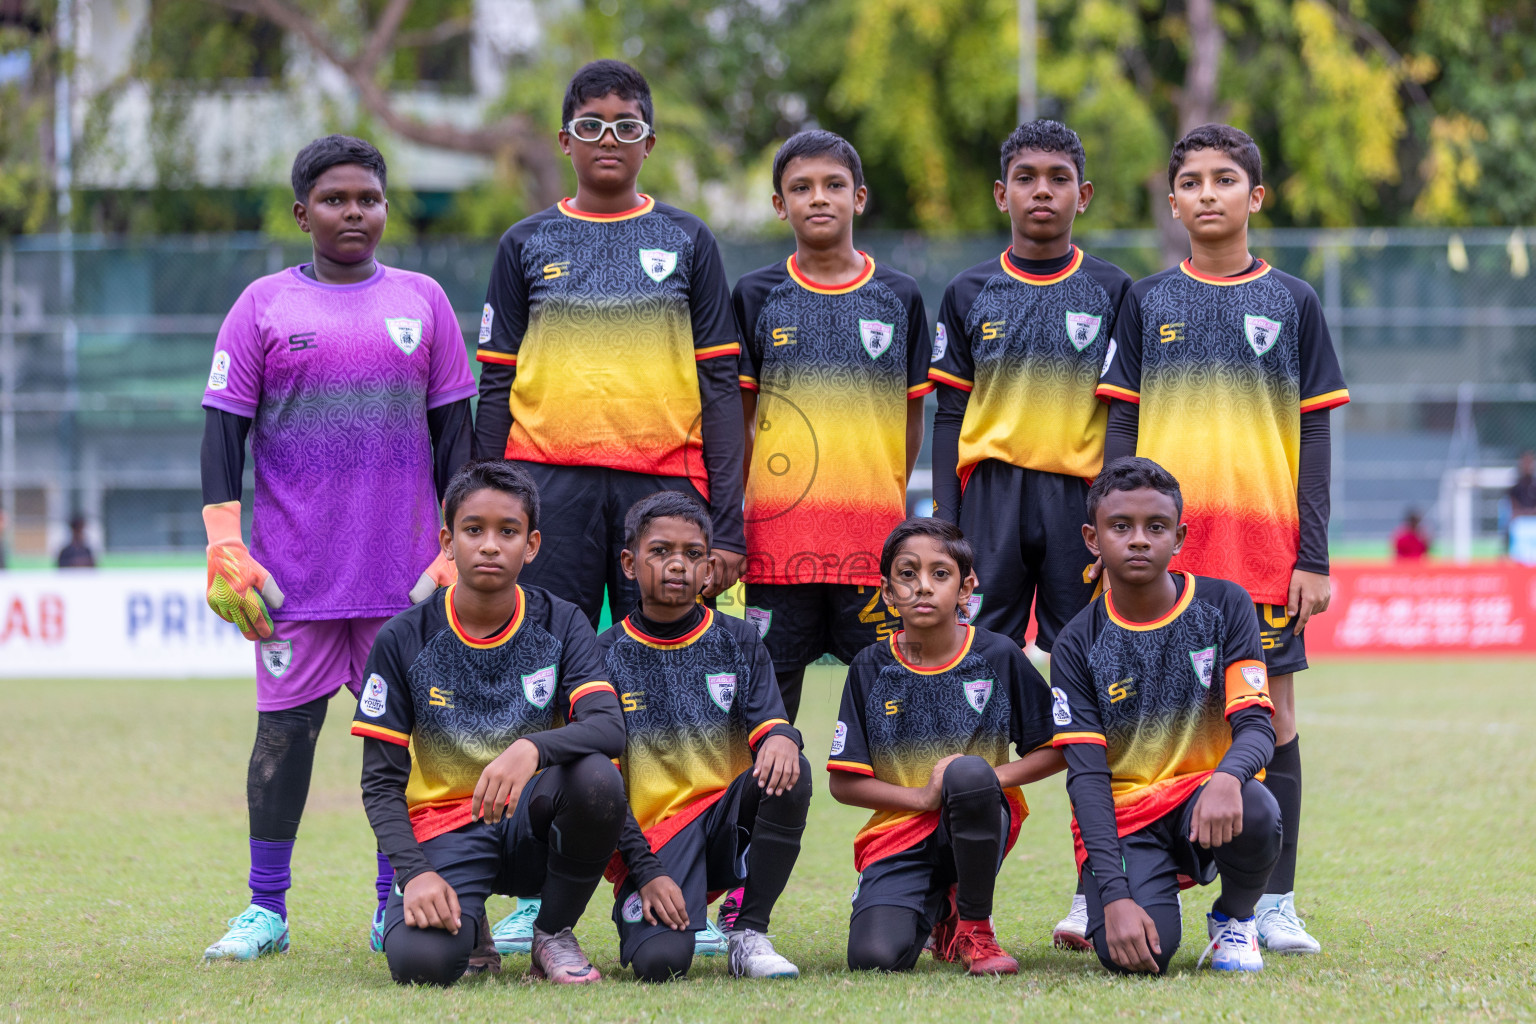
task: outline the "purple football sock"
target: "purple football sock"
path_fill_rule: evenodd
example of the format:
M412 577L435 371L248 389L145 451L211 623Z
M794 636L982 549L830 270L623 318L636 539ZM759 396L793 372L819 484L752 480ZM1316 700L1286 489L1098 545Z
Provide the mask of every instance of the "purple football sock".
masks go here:
M293 840L277 842L259 840L252 838L250 842L251 863L249 881L253 904L273 912L286 919L285 895L291 883L290 865L294 844Z
M387 902L393 882L394 872L386 855L381 852L377 852L376 894L379 908L383 908Z

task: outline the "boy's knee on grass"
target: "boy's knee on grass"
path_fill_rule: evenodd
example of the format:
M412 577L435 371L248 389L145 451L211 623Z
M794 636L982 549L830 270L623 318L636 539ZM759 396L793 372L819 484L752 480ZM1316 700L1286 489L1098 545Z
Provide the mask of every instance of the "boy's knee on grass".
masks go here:
M685 977L690 969L694 953L695 935L692 931L658 933L640 944L630 963L639 981L658 983Z
M455 983L466 971L469 959L478 939L478 923L466 915L463 926L456 935L437 928L417 928L401 923L390 929L385 938L385 953L393 979L400 985L420 984L447 987Z

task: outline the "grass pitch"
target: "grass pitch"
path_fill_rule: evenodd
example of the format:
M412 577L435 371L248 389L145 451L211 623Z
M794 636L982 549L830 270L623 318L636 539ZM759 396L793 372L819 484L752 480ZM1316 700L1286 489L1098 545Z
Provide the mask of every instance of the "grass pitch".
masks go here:
M398 989L365 941L372 905L373 842L358 797L359 741L346 735L351 702L335 701L321 743L289 898L293 951L253 963L204 966L199 953L247 903L244 774L255 719L250 682L0 682L5 729L0 756L0 1020L280 1020L797 1021L1169 1020L1536 1020L1536 819L1529 790L1536 768L1532 662L1336 663L1299 678L1307 776L1299 903L1325 953L1311 958L1272 958L1256 978L1194 973L1211 890L1186 893L1185 940L1166 979L1112 979L1090 957L1051 950L1048 935L1072 894L1066 800L1060 776L1025 791L1033 812L1000 878L995 916L1000 939L1022 962L1015 979L970 979L927 958L908 976L851 976L844 965L853 833L865 813L833 804L820 773L803 855L773 922L776 943L804 972L799 982L738 982L728 978L723 958L697 961L691 981L641 987L619 968L605 884L578 930L606 981L575 991L525 983L526 957L507 958L503 975L445 991ZM802 721L813 766L826 752L842 673L818 666L809 675Z

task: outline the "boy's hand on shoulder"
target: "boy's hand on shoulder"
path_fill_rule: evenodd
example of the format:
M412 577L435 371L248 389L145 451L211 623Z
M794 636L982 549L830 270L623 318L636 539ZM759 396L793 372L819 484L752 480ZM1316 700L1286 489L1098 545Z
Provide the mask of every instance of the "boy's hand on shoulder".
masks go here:
M938 810L941 805L943 776L949 764L963 755L958 753L944 757L937 762L932 770L929 781L922 790L924 798L924 807L928 810Z
M427 871L412 877L404 889L404 920L406 925L419 928L440 928L456 935L461 925L460 905L455 891L437 872Z
M753 773L759 786L770 796L782 795L797 784L800 772L800 752L795 743L784 735L771 735L765 739L759 748Z
M668 875L660 875L640 888L644 919L651 924L662 924L674 930L681 930L690 926L685 898L676 883Z
M1154 922L1132 898L1121 898L1105 905L1105 935L1111 959L1124 970L1160 973L1154 956L1161 954L1160 942Z
M1236 777L1221 771L1213 772L1209 781L1202 786L1192 812L1189 839L1208 849L1219 847L1230 842L1242 832L1243 815L1242 786Z
M473 793L471 807L472 820L479 818L493 824L514 811L524 787L538 769L540 756L537 747L526 738L521 738L484 768Z
M1293 569L1289 586L1287 605L1287 615L1295 619L1294 633L1298 635L1302 633L1311 616L1326 611L1331 599L1331 578L1326 574L1314 573L1299 569Z
M746 559L746 555L722 549L712 549L709 555L710 580L702 592L705 598L713 598L733 587L742 574Z

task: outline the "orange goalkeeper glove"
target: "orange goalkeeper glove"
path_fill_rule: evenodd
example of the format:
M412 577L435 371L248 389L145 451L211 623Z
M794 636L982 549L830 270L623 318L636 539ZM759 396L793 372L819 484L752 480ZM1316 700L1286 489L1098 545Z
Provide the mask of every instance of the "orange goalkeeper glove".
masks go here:
M457 581L457 573L455 564L441 550L409 592L409 598L412 604L418 604L426 600L440 587L451 585Z
M209 542L207 549L207 600L211 609L223 619L236 624L247 639L257 640L271 635L274 628L266 607L280 608L285 598L268 571L253 559L241 536L241 504L238 500L203 507L203 515Z

